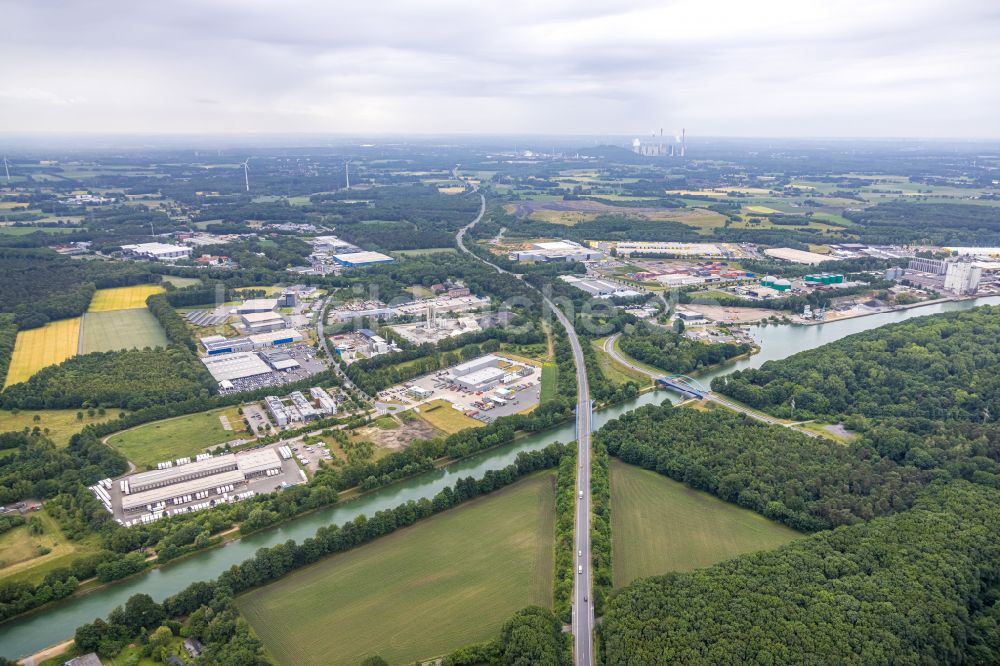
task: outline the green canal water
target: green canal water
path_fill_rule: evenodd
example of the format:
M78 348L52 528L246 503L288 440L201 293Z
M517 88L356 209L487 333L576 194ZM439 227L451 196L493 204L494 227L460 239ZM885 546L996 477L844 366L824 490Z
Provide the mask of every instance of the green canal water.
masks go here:
M0 654L11 658L27 655L71 637L77 626L103 616L135 594L144 592L159 601L195 581L212 579L231 566L251 557L258 549L291 540L300 541L312 535L322 526L347 522L360 514L369 516L407 501L431 497L460 478L483 476L487 470L504 468L522 451L538 450L555 441L569 442L575 439L573 423L569 424L532 435L510 445L478 454L443 469L425 473L407 480L367 494L356 500L322 510L189 558L81 596L72 598L35 613L0 625ZM756 367L769 360L777 360L839 339L851 334L919 316L1000 304L1000 296L971 301L951 302L808 326L786 325L752 327L751 334L761 347L760 353L702 374L698 379L706 384L714 377L742 369ZM677 398L671 392L655 391L623 404L596 412L594 416L594 428L640 406Z

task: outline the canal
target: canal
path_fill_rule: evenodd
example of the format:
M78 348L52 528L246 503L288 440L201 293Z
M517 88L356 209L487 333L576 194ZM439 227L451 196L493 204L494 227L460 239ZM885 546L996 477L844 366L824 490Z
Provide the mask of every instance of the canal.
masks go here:
M72 636L77 627L107 614L134 594L145 593L159 601L195 581L213 579L231 566L251 557L258 549L291 540L300 541L312 535L322 526L347 522L360 514L368 516L408 501L432 496L461 477L482 477L489 470L502 468L511 463L521 451L537 450L557 441L568 442L574 440L574 425L569 424L528 436L509 445L475 455L440 470L435 470L366 494L358 499L312 513L279 526L238 540L78 597L74 597L33 614L0 625L0 655L11 657L28 655ZM760 346L760 352L754 356L731 363L698 376L707 385L712 378L741 369L757 367L769 360L777 360L842 338L851 334L919 316L1000 304L1000 297L988 297L971 301L951 302L814 325L773 325L752 327L750 333ZM657 404L676 395L665 391L655 391L594 414L595 429L612 419L645 404Z

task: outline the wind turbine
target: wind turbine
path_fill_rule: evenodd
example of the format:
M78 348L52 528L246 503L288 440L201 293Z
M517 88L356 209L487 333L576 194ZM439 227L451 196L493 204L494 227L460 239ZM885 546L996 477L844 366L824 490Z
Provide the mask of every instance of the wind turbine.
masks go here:
M249 192L248 166L249 156L241 165L243 166L244 170L245 177L246 191Z
M9 169L9 164L5 155L3 159L6 175L6 180L9 187L11 180Z

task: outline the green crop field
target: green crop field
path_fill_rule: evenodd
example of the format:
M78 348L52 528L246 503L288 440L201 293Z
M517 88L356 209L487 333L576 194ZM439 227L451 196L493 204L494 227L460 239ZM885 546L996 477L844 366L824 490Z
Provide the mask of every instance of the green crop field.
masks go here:
M532 604L551 607L553 568L554 496L553 473L545 472L342 554L337 554L237 599L238 606L279 664L354 666L367 656L378 654L391 664L411 663L497 636L504 621L516 610Z
M163 281L171 284L179 289L182 288L194 285L199 285L203 282L198 278L164 275L163 277Z
M623 587L637 578L677 571L688 571L718 563L743 553L772 549L801 536L798 532L767 519L753 512L723 501L709 494L691 489L662 475L611 459L611 484L614 586Z
M168 343L164 330L149 310L143 308L84 313L83 317L81 353L87 353L160 346L165 347Z
M193 456L207 447L240 438L250 439L236 407L228 407L149 423L111 435L107 443L121 452L142 470L161 461ZM232 430L224 430L219 415L227 416Z
M63 234L70 233L74 231L79 231L79 228L61 227L44 227L22 226L0 226L0 235L20 236L29 235L38 232L42 232L48 234Z

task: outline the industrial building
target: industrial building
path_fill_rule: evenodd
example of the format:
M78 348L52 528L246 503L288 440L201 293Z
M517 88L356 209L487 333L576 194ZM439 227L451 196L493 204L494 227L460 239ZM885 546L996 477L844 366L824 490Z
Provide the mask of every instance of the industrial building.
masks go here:
M770 257L793 263L808 264L814 265L828 261L840 259L840 257L826 255L790 248L770 248L764 250L764 254Z
M983 269L967 260L948 262L944 284L944 288L959 295L967 295L977 293Z
M327 391L320 387L311 387L310 394L318 408L326 415L336 415L337 411L337 402L331 397Z
M569 275L564 275L559 278L577 288L597 298L628 298L642 296L640 292L618 284L605 280L593 278L586 278Z
M283 329L234 338L226 338L220 335L207 336L199 339L209 357L240 352L247 352L265 349L276 346L301 342L305 338L298 330L284 328Z
M303 334L296 330L286 328L247 336L255 350L265 349L265 348L289 344L294 344L304 340Z
M946 261L942 260L916 257L909 261L908 270L936 275L945 275L947 271Z
M400 351L399 347L383 338L370 329L360 329L356 332L361 335L366 341L368 346L368 353L372 356L398 351Z
M122 250L127 253L136 256L153 260L162 261L173 261L190 258L192 248L156 242L146 243L123 245Z
M262 333L287 328L288 322L280 315L272 310L265 312L249 312L241 315L241 321L245 330L249 333Z
M811 274L804 276L804 280L807 284L814 285L842 285L845 281L844 275L840 274L824 273L820 274Z
M271 415L278 427L284 427L288 425L289 421L289 414L280 400L277 396L266 396L264 400L268 411Z
M272 370L258 355L251 352L233 352L209 356L201 359L215 380L220 383L240 379L272 374Z
M604 255L601 251L585 247L576 242L563 240L564 241L540 242L532 243L530 249L514 251L508 256L511 260L521 262L557 262L590 261L602 259Z
M319 417L322 413L314 407L301 391L294 391L289 394L289 398L302 421L309 421Z
M615 245L617 256L629 256L634 254L653 255L664 255L682 257L730 258L741 254L733 248L710 243L662 242L620 242Z
M273 311L277 307L278 299L274 298L267 298L263 299L250 299L235 307L235 314L242 315L252 313L264 313Z
M335 262L346 267L354 267L393 262L393 258L387 255L377 252L371 251L362 251L345 254L336 254L332 257Z
M273 475L273 470L282 470L282 464L278 455L273 449L267 448L238 453L207 457L198 461L135 474L121 481L122 494L121 503L123 514L160 511L169 504L180 504L202 499L208 499L213 495L225 496L237 486L257 477Z
M451 370L451 382L464 390L475 391L485 391L501 383L507 373L500 367L501 359L493 355L488 355L454 366Z
M476 392L488 390L500 384L507 373L502 369L498 367L487 367L459 376L452 378L453 383L463 389Z

